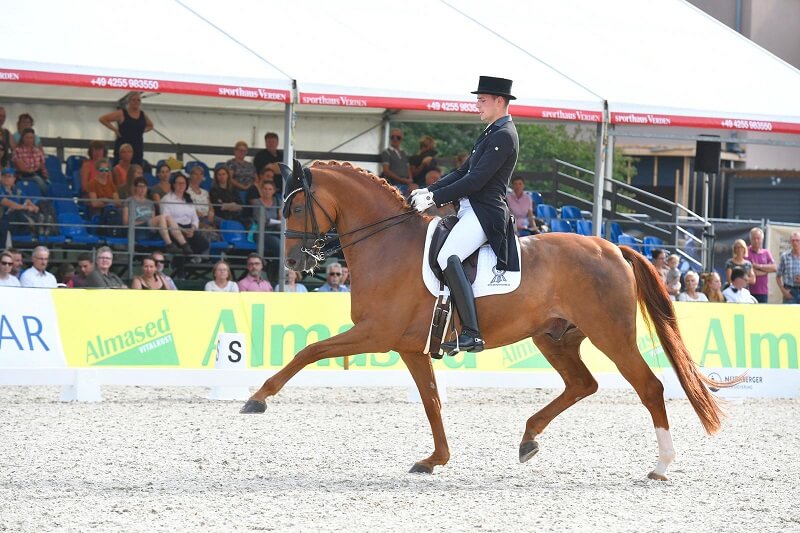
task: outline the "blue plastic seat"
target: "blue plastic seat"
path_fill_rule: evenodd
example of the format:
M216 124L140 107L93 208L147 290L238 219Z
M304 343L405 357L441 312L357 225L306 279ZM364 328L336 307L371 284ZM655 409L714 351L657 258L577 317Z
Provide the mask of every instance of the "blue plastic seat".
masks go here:
M84 156L73 155L68 157L65 163L65 176L71 176L75 170L80 171L83 163L88 159Z
M49 196L59 198L72 198L72 192L69 186L66 182L53 182L51 181L48 194Z
M145 171L144 176L145 180L147 181L148 187L152 187L158 183L158 178L151 173Z
M572 228L568 221L563 220L558 218L554 218L550 220L549 226L551 232L558 232L573 233Z
M66 178L62 169L61 161L55 156L51 155L47 155L45 158L45 166L47 170L49 180L55 182L66 182Z
M143 247L147 248L164 249L166 245L165 241L159 237L160 238L148 239L140 239L136 240L136 244Z
M57 220L59 224L61 233L66 239L76 243L87 244L96 244L101 241L98 237L90 234L87 230L87 222L82 219L78 213L60 212L57 215Z
M80 170L78 169L71 172L70 179L67 180L67 184L70 188L73 196L80 197L81 191Z
M661 248L665 242L662 239L654 236L643 236L643 252L646 256L651 257L654 249Z
M36 182L32 180L20 180L15 184L20 188L22 192L24 197L30 197L35 202L33 203L38 203L39 199L33 199L34 197L40 197L43 195L41 190Z
M531 198L534 204L534 206L537 206L543 203L543 199L541 193L533 191L529 192L528 193L528 194Z
M590 236L594 235L593 229L593 225L592 221L588 220L578 220L576 224L577 228L577 233L581 235Z
M633 236L624 233L619 236L618 243L620 245L624 245L628 246L641 253L642 248L641 247L641 242Z
M561 208L561 218L567 220L577 220L582 219L581 211L577 206L571 205L563 205Z
M610 236L605 234L605 238L616 244L620 243L619 242L619 236L622 235L623 231L619 223L615 222L611 222L610 227Z
M64 213L69 213L73 214L80 215L79 209L77 204L71 199L63 199L59 200L53 200L53 205L55 210L57 214Z
M240 222L231 220L223 220L220 224L220 229L224 240L232 247L236 249L254 251L258 248L256 244L247 240L247 233L244 227Z
M536 217L542 219L544 222L549 224L550 220L558 217L558 215L555 207L551 205L547 204L537 204L536 209Z

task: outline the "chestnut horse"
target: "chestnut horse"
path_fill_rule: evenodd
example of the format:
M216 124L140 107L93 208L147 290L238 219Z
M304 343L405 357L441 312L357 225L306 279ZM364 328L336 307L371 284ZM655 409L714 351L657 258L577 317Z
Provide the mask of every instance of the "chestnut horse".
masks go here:
M539 449L535 439L558 414L598 389L598 384L580 358L580 345L587 336L595 346L610 358L634 389L652 417L658 444L658 460L649 478L663 480L674 455L663 395L663 386L642 357L636 342L637 299L646 318L649 314L663 348L705 430L711 435L719 429L722 411L705 385L728 386L711 380L698 371L681 338L673 306L656 270L644 256L627 247L619 247L601 238L555 233L521 238L522 282L512 293L477 298L480 327L487 348L504 346L530 337L565 383L565 391L527 420L519 451L520 462L528 461ZM431 473L436 465L445 465L450 457L431 358L424 353L434 298L420 279L428 217L409 210L402 196L382 179L349 164L315 162L306 178L297 164L288 190L298 189L286 201L287 229L287 267L296 270L312 270L321 258L327 232L337 232L351 276L351 318L354 326L346 332L305 347L283 368L265 382L240 411L244 413L264 413L267 398L274 395L302 368L321 359L364 353L398 351L417 385L433 434L434 448L432 455L415 463L410 472Z

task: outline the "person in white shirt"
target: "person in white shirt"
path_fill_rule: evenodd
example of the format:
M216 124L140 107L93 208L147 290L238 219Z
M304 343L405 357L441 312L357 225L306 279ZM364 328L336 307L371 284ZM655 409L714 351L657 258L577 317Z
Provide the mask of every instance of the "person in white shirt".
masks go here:
M726 288L723 292L723 295L728 303L742 303L746 304L753 303L758 303L756 299L752 296L746 287L748 282L747 272L743 269L737 267L732 269L731 276L731 285Z
M2 252L0 255L0 287L6 286L7 287L21 287L19 280L14 276L11 273L14 263L14 259L11 253L7 252Z
M43 246L37 246L33 251L32 257L33 265L31 268L25 270L21 276L20 283L22 287L45 288L57 288L57 281L54 275L50 273L46 270L49 262L49 251L47 247Z
M704 293L697 290L699 282L699 275L693 271L689 271L684 275L685 291L680 293L677 299L678 301L687 302L708 302L708 298Z
M196 209L187 191L188 181L184 173L176 173L172 179L172 192L163 196L160 202L161 214L170 216L179 225L186 240L195 254L202 254L209 250L209 244L205 237L198 230L200 224Z
M221 260L214 265L213 272L214 279L206 283L205 287L205 291L214 292L231 292L236 293L240 292L237 284L232 279L232 274L229 266L226 262Z

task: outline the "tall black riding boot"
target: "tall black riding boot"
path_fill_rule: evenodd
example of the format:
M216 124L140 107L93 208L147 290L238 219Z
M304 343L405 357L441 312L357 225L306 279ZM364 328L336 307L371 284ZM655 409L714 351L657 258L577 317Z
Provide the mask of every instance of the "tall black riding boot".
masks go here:
M455 350L469 352L481 352L485 347L478 326L478 322L474 296L471 285L467 279L458 256L454 255L448 258L444 274L453 302L462 324L462 330L458 338L458 342L443 342L441 346L444 351L451 352Z

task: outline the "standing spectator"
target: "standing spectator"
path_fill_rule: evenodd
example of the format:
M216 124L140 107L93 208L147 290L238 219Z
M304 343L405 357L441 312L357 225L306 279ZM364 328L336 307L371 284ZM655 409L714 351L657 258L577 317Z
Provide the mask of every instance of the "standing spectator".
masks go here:
M3 251L0 255L0 287L21 287L20 282L17 277L13 276L11 273L14 263L12 254L7 251Z
M254 164L257 173L261 173L262 169L269 167L276 176L281 176L278 164L283 161L283 150L278 150L279 140L278 134L273 132L267 132L264 137L265 143L265 149L258 151L254 158ZM279 184L277 187L279 192L283 189Z
M0 168L5 168L9 165L10 161L10 154L9 145L0 139Z
M131 287L132 289L149 290L168 290L166 282L159 274L156 265L155 261L151 255L142 259L142 274L133 278Z
M157 174L158 182L149 189L148 193L152 200L157 203L162 199L162 197L171 192L170 177L171 179L171 171L169 165L165 164L158 165Z
M9 130L4 126L7 116L5 108L2 106L0 106L0 140L9 152L15 147L15 142L14 144L13 138ZM3 163L2 167L3 166L8 163Z
M280 240L279 235L281 224L281 214L277 199L275 196L275 185L270 181L266 180L261 183L261 195L257 202L253 207L253 220L251 230L251 236L257 233L257 225L259 217L259 210L263 208L264 212L265 230L263 235L265 256L270 258L280 256ZM254 237L250 240L254 241Z
M19 145L22 134L26 128L33 130L34 124L33 117L27 113L23 113L18 117L17 126L17 131L13 135L13 141L15 146ZM34 135L34 145L39 148L42 148L42 144L41 139L38 135Z
M88 159L84 160L80 169L80 183L82 196L88 196L88 186L89 182L97 177L97 168L96 164L99 159L107 159L108 155L108 151L104 141L95 140L90 142L88 150Z
M262 190L262 184L268 181L272 182L274 185L274 174L269 167L265 167L257 176L254 182L247 190L245 194L245 203L249 206L256 206L261 204ZM253 207L247 210L246 209L245 217L251 221L257 218L257 207Z
M47 247L43 246L38 246L34 248L32 255L33 266L25 270L20 278L21 287L48 288L57 288L57 282L55 276L47 271L49 259L49 251Z
M121 145L117 154L118 163L113 167L112 178L118 190L121 194L121 198L124 198L122 191L126 188L129 171L134 163L133 162L134 151L131 145L126 143L126 144Z
M721 278L717 273L712 271L703 274L703 284L702 291L709 302L720 303L725 303L725 298L722 293L721 286Z
M254 182L256 177L256 169L253 164L245 159L248 151L248 146L246 142L242 141L238 141L235 145L234 150L234 157L226 162L227 166L232 173L232 183L235 188L246 191Z
M154 251L151 255L156 265L156 269L161 277L166 283L168 290L177 290L177 286L172 278L164 272L164 268L166 263L164 255L161 251Z
M120 200L117 188L111 177L111 172L110 161L107 159L100 159L95 162L97 173L96 178L89 182L87 191L92 214L97 215L106 207L111 207L120 208L122 204Z
M776 280L783 297L784 303L795 304L800 304L800 232L795 231L791 233L790 238L791 249L781 254L779 266L778 265Z
M102 246L96 250L96 264L94 269L87 277L87 287L94 288L111 289L128 288L126 284L114 273L111 270L113 262L113 253L110 247L106 246Z
M73 288L84 288L88 287L88 283L87 279L88 277L94 269L94 264L89 253L81 253L77 259L78 269L73 278Z
M12 255L14 263L11 273L13 275L19 279L22 273L25 269L24 264L24 260L23 255L21 251L14 248L9 248L5 251Z
M525 183L522 177L517 176L512 179L511 184L512 192L508 194L506 198L510 209L515 218L515 230L519 236L524 236L531 235L532 231L528 228L535 228L533 208L533 202L531 196L526 193L524 189Z
M697 273L693 271L689 271L684 275L685 291L680 293L677 300L683 302L708 302L707 296L702 292L697 291L699 282L699 277Z
M45 162L45 156L41 148L34 144L35 135L34 130L30 128L26 128L22 132L20 141L14 151L13 161L17 172L22 179L35 181L39 187L44 196L48 189L48 177Z
M200 223L200 228L205 228L214 227L215 215L215 211L211 203L209 192L200 186L205 178L204 170L200 165L196 165L191 169L189 180L189 186L186 192L191 198L196 210Z
M284 292L307 293L308 291L306 287L301 283L297 282L298 277L298 273L293 270L286 270L286 276L284 286ZM277 291L277 286L275 288Z
M767 303L768 299L768 274L776 272L777 268L771 253L768 249L763 248L764 234L761 229L756 227L751 229L750 234L750 245L747 252L747 259L752 263L753 269L756 279L755 283L751 284L748 288L755 299L760 303Z
M263 262L260 256L254 252L248 255L246 266L247 268L247 274L238 283L239 292L273 292L271 284L266 280L262 278L263 266Z
M342 267L340 263L335 262L329 264L326 269L326 282L316 290L319 292L350 292L349 288L341 283L342 281Z
M188 181L184 173L176 173L173 177L171 182L172 192L164 196L160 202L161 214L171 216L181 229L184 237L195 254L202 254L209 250L209 243L199 231L199 219L191 198L187 193Z
M211 203L216 206L215 213L220 219L242 221L242 217L243 207L240 203L240 196L231 188L230 171L224 166L218 166L214 172L214 183L209 195Z
M147 184L143 177L134 179L134 193L125 204L122 211L122 224L128 226L131 216L133 216L137 240L150 238L155 229L166 244L167 252L192 254L192 250L182 234L181 229L172 217L167 214L156 215L155 201L146 198Z
M37 223L42 221L39 216L39 208L30 198L25 198L22 190L16 186L16 179L13 169L7 168L2 170L0 178L0 246L5 246L7 238L7 231L21 234L29 231L38 232L40 228Z
M213 272L214 279L206 283L204 290L210 292L229 292L236 293L240 292L239 287L232 279L230 267L225 261L221 260L214 265Z
M141 94L135 93L128 97L127 107L105 114L99 118L100 123L115 133L116 137L114 148L115 157L119 159L121 147L125 144L129 144L133 150L132 162L143 166L143 134L153 129L153 124L141 108Z
M732 257L726 261L725 265L726 273L726 278L728 283L732 283L732 270L737 267L742 269L745 272L746 284L751 284L755 283L756 279L752 263L746 259L747 249L746 243L741 238L734 241L732 248Z
M403 138L403 134L402 130L396 128L391 130L390 135L390 144L381 154L380 160L382 165L382 171L381 176L385 179L392 185L396 187L404 194L415 188L412 177L408 154L400 148Z
M73 265L65 262L60 265L59 266L56 277L59 286L62 286L68 288L74 288L74 283L75 269Z
M662 249L652 249L652 263L653 265L659 273L665 285L667 280L667 275L669 268L666 264L666 251Z
M723 292L726 302L733 303L742 303L747 304L754 303L758 303L746 287L748 278L745 270L739 267L733 267L731 274L731 284Z
M409 162L412 178L415 185L419 188L425 188L425 177L428 171L438 168L438 163L436 159L437 151L435 148L435 139L429 135L424 135L419 142L419 151L414 155L409 158Z

